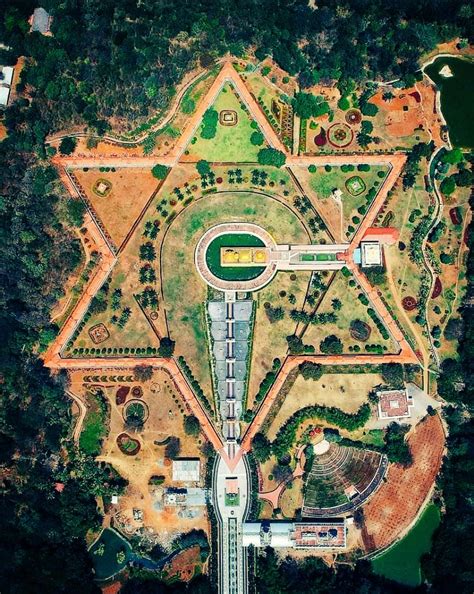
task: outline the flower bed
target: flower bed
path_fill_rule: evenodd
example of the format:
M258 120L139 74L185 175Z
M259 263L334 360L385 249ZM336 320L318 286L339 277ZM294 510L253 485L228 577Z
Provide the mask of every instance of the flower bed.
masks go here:
M125 455L131 456L135 455L140 451L141 447L140 442L136 439L131 437L126 433L122 433L117 436L116 442L121 452Z
M415 309L418 304L417 299L411 296L407 296L402 299L402 304L403 308L407 311L411 311Z
M441 281L439 277L437 277L435 281L433 290L432 294L432 298L434 299L438 297L441 294L442 290L442 285Z
M343 148L348 146L352 142L354 135L353 131L347 124L343 123L334 123L328 130L328 140L330 144L338 148Z
M127 395L128 395L130 391L130 387L126 386L120 386L117 391L116 394L115 401L116 399L116 405L121 405L125 403Z

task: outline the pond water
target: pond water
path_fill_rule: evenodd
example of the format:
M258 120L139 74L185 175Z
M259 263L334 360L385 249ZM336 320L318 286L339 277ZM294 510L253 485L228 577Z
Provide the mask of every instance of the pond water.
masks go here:
M474 148L474 61L455 57L439 57L431 64L425 67L424 71L439 88L441 97L441 109L449 128L449 134L452 145L456 147L467 148ZM445 77L439 73L446 65L451 71L454 76Z
M92 546L89 551L95 572L95 576L97 580L105 580L111 577L123 569L132 556L132 550L130 544L115 531L107 528L102 531L99 538ZM117 561L117 554L122 551L126 554L122 562Z
M265 246L263 241L254 235L246 233L227 233L217 237L208 245L206 253L206 263L212 273L219 278L225 280L250 280L258 277L265 270L266 266L221 266L221 247L245 247L252 248Z
M431 548L432 536L440 522L440 513L437 507L433 504L429 504L424 511L416 524L404 538L385 553L381 555L372 561L372 567L375 573L379 574L396 581L411 586L416 586L422 583L422 579L420 561L422 555L428 552Z

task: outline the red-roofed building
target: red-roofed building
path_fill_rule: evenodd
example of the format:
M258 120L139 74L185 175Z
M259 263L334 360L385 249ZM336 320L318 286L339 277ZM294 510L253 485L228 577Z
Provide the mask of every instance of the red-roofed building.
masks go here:
M362 239L363 242L370 241L376 241L383 244L387 245L391 245L397 242L399 237L399 230L395 228L389 227L369 227L366 232Z
M378 415L379 419L396 419L410 417L410 412L409 408L414 405L412 397L408 395L406 390L389 390L391 391L376 392L379 399L378 406Z

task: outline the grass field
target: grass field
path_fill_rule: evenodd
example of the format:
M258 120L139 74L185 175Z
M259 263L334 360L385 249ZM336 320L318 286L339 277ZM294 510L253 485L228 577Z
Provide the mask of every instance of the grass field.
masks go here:
M344 172L341 167L332 166L329 172L324 168L318 168L315 172L311 174L309 181L311 189L315 193L317 198L321 200L329 200L334 201L332 194L335 189L342 191L340 199L342 203L343 215L343 226L345 235L345 239L350 239L362 220L364 213L356 212L361 208L369 206L372 201L368 197L368 193L373 186L378 191L382 185L384 177L381 176L383 172L386 176L389 170L388 166L380 165L370 165L370 171L358 171L356 166L353 171ZM346 183L351 180L352 187L355 187L354 178L358 178L359 184L358 192L353 194L346 188ZM353 219L353 217L357 217L359 221Z
M381 375L377 373L351 374L343 373L339 374L325 374L318 380L305 380L301 375L297 378L271 425L267 434L269 439L274 440L279 429L297 410L312 405L334 406L348 413L355 413L363 403L367 402L369 392L376 386L383 382Z
M257 293L256 302L257 302L254 335L247 407L252 408L254 397L258 390L259 385L265 375L272 367L273 358L277 357L283 359L287 350L286 336L293 334L297 325L289 316L289 312L293 307L302 308L311 274L312 273L299 271L296 275L296 279L292 281L290 273L279 271L270 284ZM274 308L281 307L286 311L283 319L270 323L264 305L267 301ZM289 295L294 295L296 300L293 306L288 299ZM280 292L284 293L283 297Z
M372 567L374 572L388 578L413 587L420 585L422 581L420 562L422 555L430 551L432 536L440 522L440 513L438 508L434 504L430 504L426 508L418 521L406 536L389 550L372 561Z
M106 407L100 396L95 395L89 392L87 395L87 399L89 407L85 418L79 441L79 447L86 455L96 455L100 453L102 441L107 433L107 429L106 425L107 419Z
M237 114L237 124L233 126L226 126L218 122L215 138L207 139L201 137L202 126L198 129L194 138L188 146L189 158L194 160L203 159L218 162L224 161L231 162L256 162L259 150L266 145L265 143L260 146L253 145L250 140L251 135L255 130L251 126L252 118L242 106L233 86L227 82L211 107L218 112L222 110L234 110Z
M349 286L349 279L338 271L333 282L325 294L320 306L317 310L317 314L329 313L334 311L332 303L334 299L338 299L342 305L341 310L335 311L337 322L320 325L309 325L303 336L304 343L313 345L318 349L321 341L326 335L334 334L340 338L344 346L344 352L350 352L349 347L357 346L361 353L365 352L365 345L377 345L386 346L388 353L395 347L391 340L384 340L377 327L367 313L367 307L358 299L358 295L361 291L356 287ZM349 331L351 321L356 319L366 322L371 329L371 334L366 343L353 339Z

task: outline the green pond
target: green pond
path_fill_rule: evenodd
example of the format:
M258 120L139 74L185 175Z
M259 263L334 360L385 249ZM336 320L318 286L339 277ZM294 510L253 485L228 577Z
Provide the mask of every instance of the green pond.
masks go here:
M439 57L431 64L425 67L424 71L430 77L440 90L441 108L444 117L448 125L450 139L453 146L464 148L474 148L474 61L453 57ZM441 75L440 70L447 65L454 76L446 78Z
M102 531L100 536L89 550L95 572L95 576L97 580L105 580L113 576L124 568L131 556L132 550L130 544L113 530L107 528ZM117 555L122 549L125 553L125 558L122 562L118 562ZM98 554L102 548L102 554Z
M221 248L232 247L264 247L265 244L257 237L251 234L243 233L231 233L217 236L209 245L206 252L206 262L211 272L217 277L224 280L250 280L255 278L262 274L266 267L264 266L221 266Z
M385 553L381 555L372 561L372 567L375 573L379 574L396 581L411 586L418 586L422 581L420 562L422 555L430 551L433 534L440 522L440 514L438 508L433 503L426 507L419 520L416 524L404 538Z

